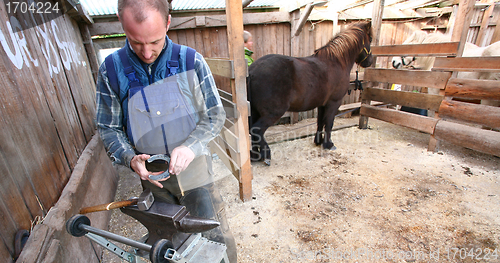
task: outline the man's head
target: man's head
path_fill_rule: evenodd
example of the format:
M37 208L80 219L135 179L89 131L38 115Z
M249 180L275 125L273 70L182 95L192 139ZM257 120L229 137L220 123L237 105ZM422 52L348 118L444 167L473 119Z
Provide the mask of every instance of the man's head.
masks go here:
M140 59L147 64L153 63L157 58L163 49L165 42L165 37L169 27L170 23L169 6L167 0L118 0L118 16L128 40L132 48Z
M244 41L244 45L247 49L252 50L253 48L253 41L251 33L245 30L243 34Z

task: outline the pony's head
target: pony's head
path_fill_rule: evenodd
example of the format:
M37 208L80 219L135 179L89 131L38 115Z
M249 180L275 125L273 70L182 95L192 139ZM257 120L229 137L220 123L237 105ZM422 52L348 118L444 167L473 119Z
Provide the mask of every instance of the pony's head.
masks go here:
M365 35L362 42L362 47L361 51L355 61L360 66L365 68L370 66L373 62L373 58L370 46L372 39L372 33L371 22L365 22L359 24L361 28L363 28Z
M400 69L404 67L412 67L417 57L397 56L392 58L392 66L396 69ZM420 44L424 42L424 41L428 35L426 32L420 31L415 31L402 43L405 44Z
M402 56L398 57L392 57L392 66L396 69L400 69L404 67L409 68L413 68L430 69L434 61L432 58L428 57ZM438 43L447 42L451 41L451 36L439 33L431 33L429 34L423 31L414 31L402 44L415 44Z
M403 67L413 67L413 65L416 59L416 57L401 56L397 56L392 58L392 66L396 69L400 69Z
M371 22L367 21L353 24L343 31L339 33L324 46L316 50L314 54L317 57L336 58L343 68L347 68L349 64L355 62L364 67L368 67L373 63L373 59L370 47L372 37Z

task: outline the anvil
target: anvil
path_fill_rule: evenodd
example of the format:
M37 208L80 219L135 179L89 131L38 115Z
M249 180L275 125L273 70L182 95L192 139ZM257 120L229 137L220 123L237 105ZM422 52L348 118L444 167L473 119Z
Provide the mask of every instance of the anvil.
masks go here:
M190 235L189 233L198 233L210 230L219 226L219 222L214 220L191 216L184 206L155 201L149 210L143 211L139 210L136 206L130 206L121 208L122 212L134 218L146 227L149 233L149 236L146 242L147 244L152 245L158 240L163 239L169 239L173 244L173 248L177 249L187 240Z

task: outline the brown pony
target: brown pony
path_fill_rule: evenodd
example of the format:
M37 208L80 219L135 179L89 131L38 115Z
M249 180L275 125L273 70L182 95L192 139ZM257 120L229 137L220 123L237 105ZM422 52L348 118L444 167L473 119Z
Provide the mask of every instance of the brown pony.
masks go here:
M314 140L316 145L322 144L324 149L336 149L331 139L331 132L334 118L350 85L350 72L355 62L364 68L371 65L373 61L370 48L372 37L370 22L360 22L339 33L324 46L315 51L312 56L299 58L275 54L267 55L255 61L249 68L249 76L247 80L248 97L251 105L250 132L252 139L251 160L256 161L264 160L266 164L270 165L271 153L268 145L264 138L265 131L283 116L286 111L299 112L318 108L317 131Z

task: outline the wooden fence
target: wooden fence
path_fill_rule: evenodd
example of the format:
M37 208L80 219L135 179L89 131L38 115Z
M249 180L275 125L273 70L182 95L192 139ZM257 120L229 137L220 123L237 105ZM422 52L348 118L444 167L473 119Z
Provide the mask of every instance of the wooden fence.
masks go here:
M241 128L238 124L242 118L232 94L221 89L219 89L219 94L226 113L226 119L224 125L220 134L208 144L212 153L216 153L240 184L240 198L247 201L250 197L252 186L246 184L244 177L252 177L251 173L247 174L243 171L242 167L247 160L245 158L246 155L242 154L242 147L239 145L247 138L239 138L238 135ZM233 61L226 59L213 59L207 58L206 61L214 75L230 80L235 78L235 71Z
M472 103L455 100L456 99L500 100L500 80L486 80L464 79L453 77L447 82L443 99L438 110L440 120L437 123L434 133L435 139L449 141L455 144L482 152L500 157L500 107ZM500 57L459 57L455 58L436 58L433 69L432 70L436 72L460 72L464 71L485 72L500 72Z
M430 134L439 140L446 140L458 145L500 157L500 132L482 129L482 126L498 129L500 125L500 107L481 105L453 100L453 98L468 99L477 99L500 100L500 80L486 80L460 79L452 76L453 72L462 71L500 72L500 57L457 57L453 58L437 57L432 71L418 71L372 68L367 69L364 76L366 81L403 84L444 90L444 95L437 95L373 88L368 88L363 92L360 123L360 128L367 128L368 116ZM413 56L456 56L459 44L458 42L433 44L379 46L372 49L373 54L379 56L394 56L398 55ZM370 105L371 100L396 105L418 108L437 112L436 117L431 117L419 115L388 108L379 108ZM429 150L435 150L436 145L431 138L429 146Z
M29 230L38 218L43 217L58 199L71 174L81 153L96 131L93 121L95 108L95 84L89 68L89 63L77 22L68 15L46 14L35 14L15 12L8 13L5 0L0 5L0 77L2 81L0 99L2 107L0 107L0 164L1 168L0 199L0 238L0 258L4 262L11 262L15 253L14 238L17 230L24 229ZM57 1L46 1L54 6Z

